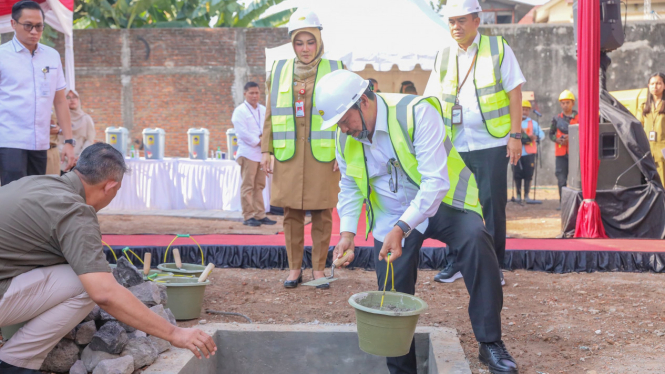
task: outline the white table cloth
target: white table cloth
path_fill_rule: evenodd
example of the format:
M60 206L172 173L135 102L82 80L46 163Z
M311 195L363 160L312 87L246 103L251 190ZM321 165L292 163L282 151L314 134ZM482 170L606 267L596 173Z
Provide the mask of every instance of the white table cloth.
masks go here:
M107 209L112 210L166 210L189 209L241 211L240 189L241 185L241 172L240 167L235 161L225 160L195 160L176 158L166 158L162 160L148 160L143 159L125 159L131 171L123 177L122 185L116 196ZM266 211L270 210L270 179L268 176L263 194Z

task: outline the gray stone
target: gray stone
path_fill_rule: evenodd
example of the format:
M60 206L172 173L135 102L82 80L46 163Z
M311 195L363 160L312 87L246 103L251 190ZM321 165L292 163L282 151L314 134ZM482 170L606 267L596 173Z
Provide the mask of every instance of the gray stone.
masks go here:
M134 368L138 369L151 364L157 359L159 353L148 337L140 337L129 341L120 356L132 356L134 361Z
M88 345L97 331L96 325L94 320L90 320L92 321L85 322L78 325L76 330L76 334L75 343L81 345Z
M168 308L166 308L165 311L168 317L169 322L173 325L176 326L177 326L176 320L174 315L170 309Z
M105 322L112 321L117 321L117 319L104 310L102 308L100 311L100 320Z
M129 291L148 307L152 307L162 303L161 289L166 287L166 286L152 282L146 282L129 288Z
M69 374L88 374L88 372L82 360L77 360L74 364L69 370Z
M166 309L161 305L157 305L150 308L150 309L161 317L165 319L171 323L171 324L176 325L175 317L173 315L170 310L170 309L166 308Z
M95 306L91 312L86 317L82 322L94 321L95 320L100 320L100 316L101 308L97 305L95 305Z
M102 351L113 354L117 354L121 353L128 341L127 333L123 327L117 322L108 322L99 329L92 339L89 345L91 349L98 351Z
M92 374L132 374L134 370L133 362L135 362L131 356L125 356L120 358L105 360L101 361L94 370Z
M167 292L167 288L165 285L161 284L156 284L159 286L161 302L159 303L165 306L167 304L168 296Z
M140 284L144 282L142 273L124 257L121 257L117 262L117 267L113 269L113 274L119 284L123 285L125 287L131 287Z
M147 337L147 335L145 332L138 330L135 331L127 334L129 339L130 340L141 337Z
M98 363L104 360L114 359L120 357L119 355L110 354L106 352L92 350L89 345L82 351L81 358L83 362L87 371L91 373L98 364Z
M65 339L74 340L75 338L76 332L76 328L74 328L63 337Z
M169 342L163 339L159 338L155 336L149 336L149 338L159 354L160 354L164 352L169 349L170 349L171 345Z
M78 359L79 349L77 345L71 340L67 339L63 339L49 352L41 367L42 371L62 373L67 373Z

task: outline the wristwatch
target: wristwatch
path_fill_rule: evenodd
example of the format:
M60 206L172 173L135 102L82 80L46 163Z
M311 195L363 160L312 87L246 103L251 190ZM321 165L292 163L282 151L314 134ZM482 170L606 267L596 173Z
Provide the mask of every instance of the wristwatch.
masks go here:
M394 225L400 228L403 232L403 238L407 238L410 234L412 232L412 228L406 223L403 221L400 220Z
M73 148L76 144L76 143L75 139L68 139L64 140L65 145L66 144L69 144L73 146Z
M520 132L516 133L510 133L510 138L518 139L522 139L522 133Z

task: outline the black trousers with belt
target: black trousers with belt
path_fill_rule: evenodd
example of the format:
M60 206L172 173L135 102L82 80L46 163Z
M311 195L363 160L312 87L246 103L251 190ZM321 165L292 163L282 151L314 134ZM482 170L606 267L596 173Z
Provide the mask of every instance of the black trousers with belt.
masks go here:
M474 212L463 212L442 203L434 217L429 219L429 226L423 235L415 229L405 241L401 257L394 262L395 282L395 290L414 295L421 247L425 238L432 238L446 243L449 248L454 248L456 263L462 273L467 290L470 296L468 311L475 336L479 342L492 342L501 340L501 315L503 296L500 281L500 270L492 245L492 239L486 229L480 216ZM411 350L406 356L387 358L387 364L391 374L416 374L416 364L415 343L412 341ZM386 274L386 261L376 263L376 271L379 290L383 290L384 281ZM375 239L374 246L374 255L377 260L383 243ZM390 289L390 283L386 287Z
M494 248L499 265L503 268L505 256L506 238L506 210L508 191L507 177L509 160L506 156L507 146L501 146L481 150L459 153L466 165L474 175L478 185L480 201L487 230L493 239ZM447 257L449 261L455 261L448 254Z
M4 186L25 176L38 175L43 175L46 173L47 159L47 150L40 150L36 151L13 148L0 148L0 184Z

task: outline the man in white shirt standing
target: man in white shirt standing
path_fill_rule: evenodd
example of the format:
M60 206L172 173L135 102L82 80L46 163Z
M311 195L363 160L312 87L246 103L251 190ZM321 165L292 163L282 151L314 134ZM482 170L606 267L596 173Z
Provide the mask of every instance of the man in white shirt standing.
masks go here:
M232 121L238 140L238 147L236 161L241 167L242 182L241 187L241 202L244 225L257 227L262 224L273 225L277 222L266 217L264 202L262 194L266 184L266 173L260 168L261 154L261 138L266 109L263 105L259 104L260 92L258 83L248 82L244 87L244 93L245 101L234 110L232 117Z
M482 10L477 0L449 0L446 9L451 35L455 42L438 53L433 70L427 85L424 95L438 97L441 101L444 113L444 121L454 145L478 182L480 200L487 229L493 238L494 248L500 267L504 266L506 234L507 174L508 161L515 166L521 155L521 121L522 111L521 84L526 83L512 49L501 36L483 36L478 31L480 21L479 14ZM436 281L447 283L461 277L452 251L446 251L447 267L435 277ZM501 273L501 284L505 284Z
M44 14L39 4L31 0L23 0L13 4L11 24L15 32L14 39L0 46L0 184L4 186L27 175L45 175L47 160L47 151L50 147L50 129L51 109L54 105L59 125L65 138L61 161L67 160L67 170L75 166L74 146L75 142L72 138L70 114L65 94L66 85L59 53L54 49L39 43L44 27Z
M339 200L337 207L340 218L340 239L334 250L333 259L349 255L348 266L354 257L354 239L364 202L367 223L365 238L373 231L375 261L379 290L383 289L387 275L386 261L393 263L394 290L414 295L421 247L425 238L435 238L454 248L470 298L468 311L475 336L479 343L480 360L489 367L491 373L513 374L518 372L517 366L501 339L501 314L503 298L500 282L500 270L492 245L492 239L484 226L475 179L451 143L443 122L441 105L436 98L397 94L375 94L369 87L369 83L356 74L346 70L337 70L323 77L315 90L317 108L324 120L322 130L338 124L336 157L341 173ZM386 358L390 374L417 373L415 345L412 341L410 352L403 356Z

